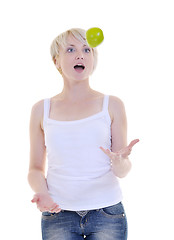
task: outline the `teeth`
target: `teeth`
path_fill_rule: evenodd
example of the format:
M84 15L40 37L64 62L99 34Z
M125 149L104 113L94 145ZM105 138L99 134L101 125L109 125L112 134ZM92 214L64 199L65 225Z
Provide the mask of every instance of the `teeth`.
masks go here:
M78 64L74 66L74 68L78 67L82 67L84 70L85 66L81 64Z

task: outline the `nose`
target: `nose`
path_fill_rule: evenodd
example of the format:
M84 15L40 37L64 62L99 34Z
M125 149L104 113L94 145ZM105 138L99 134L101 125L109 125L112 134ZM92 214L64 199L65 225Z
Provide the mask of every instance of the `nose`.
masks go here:
M84 57L82 53L83 52L78 52L76 56L76 60L83 59L84 59Z
M82 56L76 56L76 58L77 60L82 59L84 59L84 57Z

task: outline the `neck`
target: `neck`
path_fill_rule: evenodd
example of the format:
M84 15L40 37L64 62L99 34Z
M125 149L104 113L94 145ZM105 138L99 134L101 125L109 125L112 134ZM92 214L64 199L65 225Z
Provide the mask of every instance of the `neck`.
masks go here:
M94 94L94 90L93 90L90 88L88 79L86 80L85 80L73 82L64 81L64 86L62 91L59 96L60 96L62 100L65 100L72 103L72 102L76 103L77 102L82 101L88 98Z

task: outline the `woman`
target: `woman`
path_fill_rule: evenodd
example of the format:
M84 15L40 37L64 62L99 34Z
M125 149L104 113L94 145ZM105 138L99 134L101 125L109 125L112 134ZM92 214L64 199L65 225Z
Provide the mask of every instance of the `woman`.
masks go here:
M124 105L120 99L115 96L110 96L93 90L89 85L89 77L95 69L97 61L97 52L96 48L93 49L88 46L85 38L85 31L81 29L70 29L55 38L51 46L51 55L54 63L63 78L64 84L63 90L57 95L51 98L44 99L38 102L32 107L30 123L30 164L28 178L29 184L35 193L32 202L37 204L38 209L42 212L42 239L47 240L78 240L86 238L88 240L106 240L127 239L127 221L122 201L122 195L118 179L126 176L131 168L131 163L128 157L132 148L139 140L134 140L127 146L126 118ZM46 154L48 161L47 177L45 177Z

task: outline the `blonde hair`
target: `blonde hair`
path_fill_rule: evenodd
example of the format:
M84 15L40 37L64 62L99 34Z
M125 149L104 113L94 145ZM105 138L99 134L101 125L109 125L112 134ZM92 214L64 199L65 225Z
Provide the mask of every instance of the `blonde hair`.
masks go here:
M60 46L66 47L65 46L67 42L67 37L71 34L78 40L84 44L88 45L86 39L86 31L83 29L77 28L73 28L64 32L59 35L53 40L51 45L50 47L50 51L52 59L55 65L55 59L57 55L59 58L59 50ZM97 50L96 48L92 48L94 57L94 64L92 73L96 68L97 62L97 57L98 55ZM61 69L58 69L61 74L62 74Z

